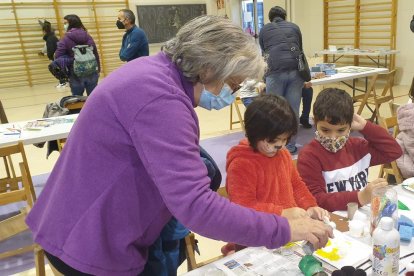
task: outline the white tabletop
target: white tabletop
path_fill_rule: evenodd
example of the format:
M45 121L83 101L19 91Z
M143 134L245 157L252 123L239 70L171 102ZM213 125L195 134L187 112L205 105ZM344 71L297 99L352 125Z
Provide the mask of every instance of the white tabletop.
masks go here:
M399 50L338 50L336 51L326 50L327 49L317 52L317 54L321 54L338 55L344 55L363 56L380 56L391 55L396 54L400 52Z
M350 80L365 77L367 77L382 73L388 73L388 68L367 67L349 66L342 67L338 68L337 67L338 73L333 75L318 79L312 79L311 82L314 85L321 85L333 83L342 81L346 80Z
M29 130L25 129L26 124L37 120L33 120L23 121L5 124L0 124L0 147L6 146L10 145L15 144L20 141L24 144L31 144L66 138L68 135L78 115L77 113L72 115L68 115L56 117L48 118L46 120L54 120L61 121L65 119L71 120L73 122L66 122L53 124L47 127L42 128L39 130ZM9 134L8 128L17 129L21 130L20 134ZM37 119L40 120L44 120L46 119Z
M269 251L262 247L258 248L254 248L252 249L248 248L235 253L215 262L209 264L195 270L189 272L184 275L188 276L227 275L224 272L217 269L215 264L226 260L230 260L239 257L243 255L247 249L255 251L255 254L260 254L262 250L264 255ZM414 220L414 193L408 191L402 188L401 185L397 185L394 189L396 190L398 195L398 199L400 200L410 208L410 211L404 211L398 210L400 215L403 214ZM414 251L414 238L411 243L407 243L401 242L400 251L400 258ZM400 265L399 270L402 270L408 262L414 261L414 256L410 256L400 261ZM366 237L357 239L367 244L371 245L371 238L368 236L364 236ZM371 275L371 269L368 269L366 274ZM367 264L360 268L364 268L370 266ZM345 232L346 235L349 232ZM201 247L201 252L203 250Z

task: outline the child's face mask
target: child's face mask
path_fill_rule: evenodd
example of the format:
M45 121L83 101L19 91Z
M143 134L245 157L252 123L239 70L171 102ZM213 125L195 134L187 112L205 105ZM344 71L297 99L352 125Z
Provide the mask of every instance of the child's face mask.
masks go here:
M338 151L344 147L349 137L349 132L345 135L337 137L322 136L318 131L315 132L316 136L316 140L327 150L334 153L338 152Z

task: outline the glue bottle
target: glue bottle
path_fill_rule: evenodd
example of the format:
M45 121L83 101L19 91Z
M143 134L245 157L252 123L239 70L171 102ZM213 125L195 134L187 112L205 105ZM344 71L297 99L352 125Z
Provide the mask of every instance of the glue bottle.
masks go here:
M399 271L399 262L400 242L400 238L399 233L394 227L394 220L390 217L383 217L380 221L379 226L374 230L373 235L373 275L381 276L385 275L389 276L398 275Z

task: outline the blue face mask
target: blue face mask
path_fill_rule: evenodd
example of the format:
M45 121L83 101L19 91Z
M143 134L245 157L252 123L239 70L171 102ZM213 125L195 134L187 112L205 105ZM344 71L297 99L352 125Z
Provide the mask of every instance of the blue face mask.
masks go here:
M235 99L235 96L231 94L233 92L231 88L226 84L225 83L223 87L221 90L219 95L215 95L204 88L201 94L200 99L198 106L202 107L208 110L214 109L218 110L223 108L231 104L232 104Z

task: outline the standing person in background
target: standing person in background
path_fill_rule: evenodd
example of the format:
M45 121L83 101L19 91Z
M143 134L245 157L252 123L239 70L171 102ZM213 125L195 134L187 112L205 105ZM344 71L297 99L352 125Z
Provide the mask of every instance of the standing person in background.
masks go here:
M413 33L414 31L414 14L413 17L410 23L410 28Z
M120 59L127 62L140 57L149 55L149 50L148 41L146 35L143 30L135 25L135 15L131 10L127 9L121 9L118 15L118 19L116 23L118 29L127 29L123 37L122 44L119 54Z
M259 40L260 46L267 60L269 69L266 78L266 93L284 97L292 107L297 117L298 117L301 98L304 81L301 77L298 70L298 62L297 58L298 54L302 49L302 37L300 29L296 24L286 21L286 11L278 6L274 6L269 12L269 17L270 23L266 24L261 30L259 36ZM293 136L286 147L292 155L297 153L296 140Z
M312 126L309 122L309 118L311 107L313 96L313 89L310 82L306 82L303 88L302 89L302 112L299 121L302 126L307 129L311 128Z
M97 51L96 45L93 39L87 32L87 30L82 23L81 19L76 15L73 14L64 16L64 28L66 32L65 36L59 41L55 55L56 59L60 57L65 56L74 57L74 53L72 48L78 45L88 45L93 47L93 53L95 57L98 67L98 71L88 76L80 77L76 76L72 70L69 78L69 82L72 94L82 96L85 89L88 97L90 94L97 85L99 77L100 67L99 55Z

